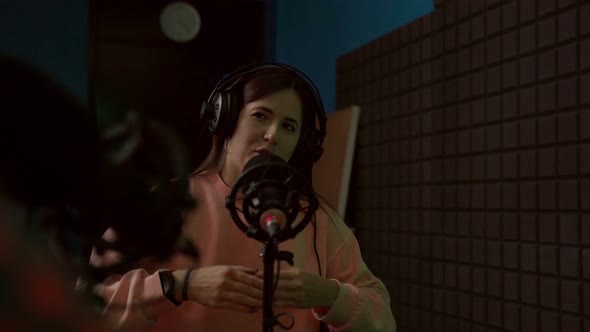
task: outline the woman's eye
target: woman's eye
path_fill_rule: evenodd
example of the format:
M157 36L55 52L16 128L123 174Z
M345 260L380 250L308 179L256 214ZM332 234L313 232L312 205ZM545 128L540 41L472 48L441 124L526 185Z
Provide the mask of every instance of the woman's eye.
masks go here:
M290 123L285 123L284 122L283 127L289 131L294 132L296 131L296 129L294 125Z
M252 114L253 117L259 119L266 119L266 115L264 113L260 112L256 112Z

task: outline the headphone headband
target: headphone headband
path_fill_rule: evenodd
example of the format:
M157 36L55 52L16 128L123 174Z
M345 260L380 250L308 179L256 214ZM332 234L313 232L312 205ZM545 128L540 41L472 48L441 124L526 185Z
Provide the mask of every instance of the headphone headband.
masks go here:
M317 87L307 75L296 68L287 64L272 62L262 62L260 63L254 63L243 66L229 73L224 75L222 79L217 83L214 89L209 96L208 102L212 102L213 96L221 91L225 91L230 90L244 78L249 74L253 73L266 68L283 68L291 71L295 73L306 82L317 101L317 103L323 114L325 113L321 96Z

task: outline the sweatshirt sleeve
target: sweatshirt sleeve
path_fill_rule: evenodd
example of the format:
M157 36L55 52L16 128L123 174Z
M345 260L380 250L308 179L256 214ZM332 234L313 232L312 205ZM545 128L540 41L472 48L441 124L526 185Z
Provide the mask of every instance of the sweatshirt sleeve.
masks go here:
M151 325L159 315L176 307L163 294L158 271L152 274L143 269L134 269L122 275L111 275L102 283L94 287L95 292L104 299L106 305L102 313L103 318L111 328L127 331L140 331ZM97 267L115 263L120 259L116 253L106 251L104 255L99 255L93 249L90 260L90 264ZM114 236L113 230L108 230L103 237L108 240Z
M314 308L313 312L316 318L327 324L331 332L357 331L396 332L396 324L390 306L390 296L383 282L373 275L363 260L358 243L355 237L336 212L327 208L327 215L330 220L326 220L334 225L334 229L328 228L327 241L328 258L326 272L327 278L337 281L339 285L339 291L333 306L329 308Z

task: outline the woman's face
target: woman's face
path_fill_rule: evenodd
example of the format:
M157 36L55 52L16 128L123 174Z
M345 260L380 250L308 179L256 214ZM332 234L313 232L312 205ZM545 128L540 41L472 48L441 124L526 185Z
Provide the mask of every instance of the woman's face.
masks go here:
M294 152L301 132L302 120L302 105L301 100L294 89L284 89L247 104L241 109L235 130L229 141L225 163L225 170L230 172L236 176L240 174L246 163L253 157L264 152L270 152L288 161Z

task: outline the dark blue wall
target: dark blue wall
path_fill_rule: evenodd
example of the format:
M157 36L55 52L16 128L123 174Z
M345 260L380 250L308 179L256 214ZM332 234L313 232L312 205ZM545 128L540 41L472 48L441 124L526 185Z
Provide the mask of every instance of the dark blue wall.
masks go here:
M347 0L275 0L276 17L274 21L276 28L274 34L275 41L274 60L292 65L307 73L320 90L327 112L333 111L335 106L335 66L337 57L363 45L394 30L399 27L433 11L433 0L371 0L367 1Z
M88 0L21 0L17 1L1 0L0 5L0 53L16 56L39 67L65 86L70 92L76 96L85 104L87 103L88 59Z

